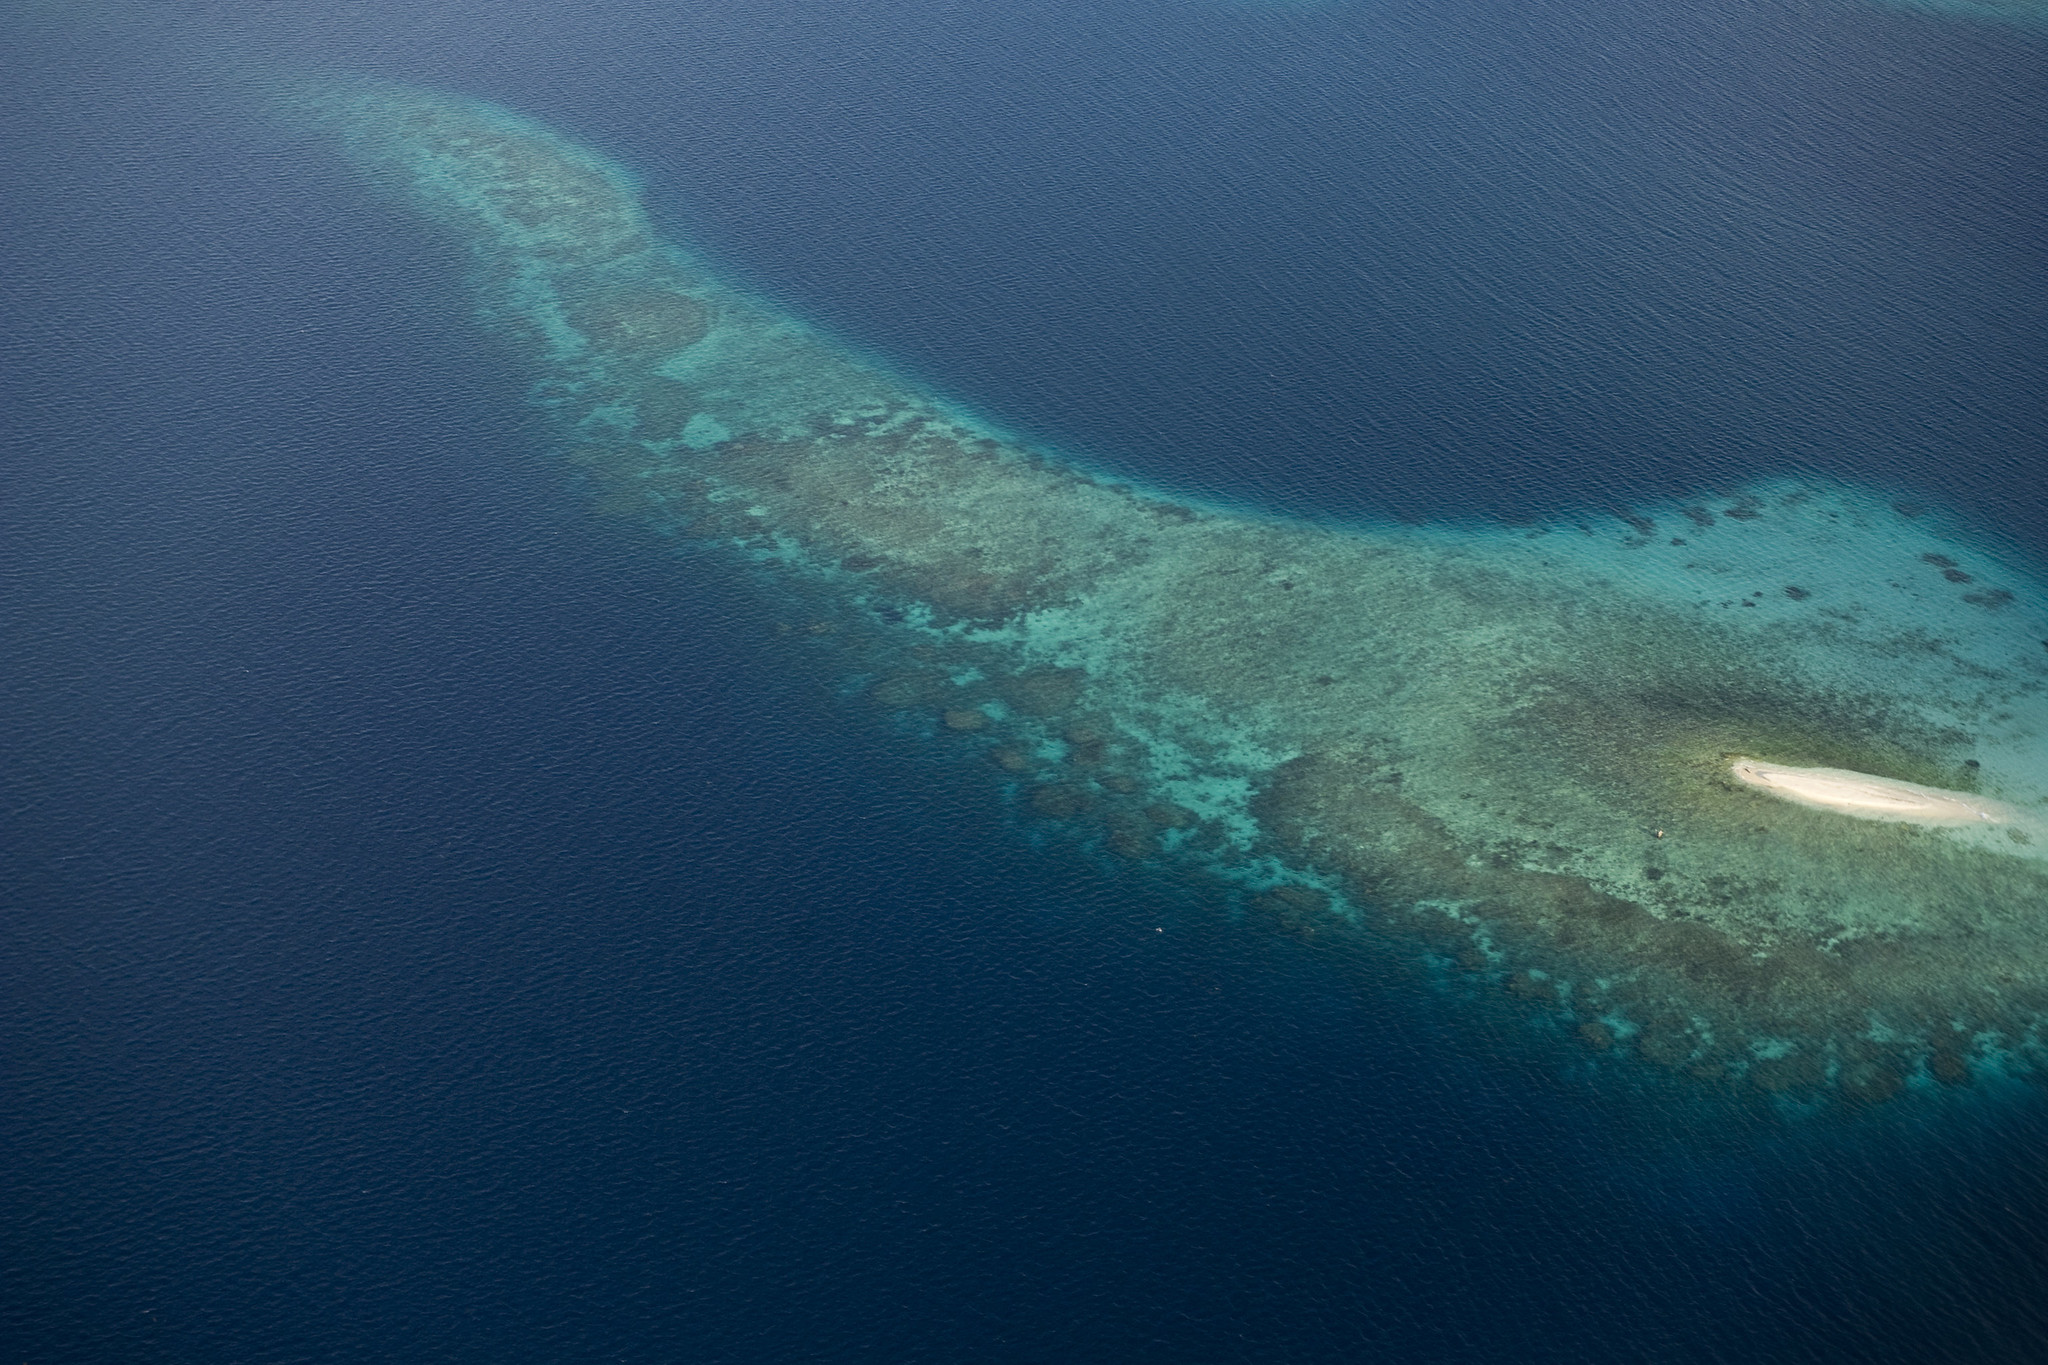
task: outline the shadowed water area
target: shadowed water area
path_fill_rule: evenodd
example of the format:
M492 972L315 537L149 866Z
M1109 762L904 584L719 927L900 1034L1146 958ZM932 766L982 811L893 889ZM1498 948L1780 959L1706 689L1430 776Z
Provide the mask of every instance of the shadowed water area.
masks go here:
M332 127L371 179L466 242L482 318L515 349L598 511L718 545L773 569L788 592L845 605L871 660L875 701L927 714L944 742L976 746L1037 815L1118 858L1200 871L1245 889L1273 930L1304 938L1381 935L1456 963L1573 1026L1587 1046L1700 1077L1873 1100L1994 1070L2032 1070L2048 998L2048 620L2037 580L1923 509L1844 483L1786 479L1623 513L1620 537L1569 520L1508 528L1338 526L1228 511L1113 482L1006 437L731 288L691 253L656 237L621 169L502 108L394 87L324 88L296 106ZM1743 759L1909 783L2001 813L1974 825L1870 820L1781 799L1735 775Z

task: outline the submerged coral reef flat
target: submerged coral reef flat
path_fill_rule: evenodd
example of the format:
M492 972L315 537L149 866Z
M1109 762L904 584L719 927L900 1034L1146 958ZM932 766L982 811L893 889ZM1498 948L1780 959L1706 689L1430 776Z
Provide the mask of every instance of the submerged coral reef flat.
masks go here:
M1865 489L1788 482L1568 523L1516 528L1335 526L1261 517L1139 491L1017 445L722 283L688 252L654 238L624 173L534 124L480 103L385 87L323 90L307 101L370 176L469 243L483 319L519 347L602 511L732 546L814 591L833 593L903 664L874 686L884 704L927 709L944 742L979 745L1037 815L1070 824L1119 856L1197 864L1234 883L1285 932L1414 942L1562 1015L1593 1046L1701 1076L1874 1099L1992 1067L2031 1070L2048 1001L2048 847L2030 835L2048 798L2048 631L2035 581L1922 512ZM1908 784L2025 817L1972 825L1860 819L1763 790L1733 771L1737 760Z

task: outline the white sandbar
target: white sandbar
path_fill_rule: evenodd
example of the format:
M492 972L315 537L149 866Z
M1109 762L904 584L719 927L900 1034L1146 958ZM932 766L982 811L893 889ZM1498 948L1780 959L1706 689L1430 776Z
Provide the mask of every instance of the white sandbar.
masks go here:
M2002 804L1967 794L1840 769L1791 767L1743 758L1735 761L1731 770L1739 780L1797 804L1866 819L1943 826L2011 823L2014 813Z

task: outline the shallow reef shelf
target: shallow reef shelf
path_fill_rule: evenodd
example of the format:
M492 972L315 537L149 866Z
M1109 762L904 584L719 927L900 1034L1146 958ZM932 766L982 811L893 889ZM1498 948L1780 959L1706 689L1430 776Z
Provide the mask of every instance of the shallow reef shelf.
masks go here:
M1590 1046L1696 1075L1866 1099L2036 1064L2048 994L2048 841L2033 837L2048 802L2048 621L2033 573L1924 511L1865 488L1787 481L1540 527L1356 527L1245 515L1115 483L1016 444L720 282L713 269L651 232L626 173L542 127L493 106L402 89L324 85L294 106L332 128L371 180L459 234L470 248L481 318L518 347L601 511L722 543L842 602L903 664L874 688L881 702L930 710L938 734L981 746L1040 816L1082 827L1118 856L1196 863L1239 885L1277 928L1302 935L1398 931L1571 1021ZM1865 820L1779 798L1733 772L1738 759L1859 774L1992 801L2020 818L1979 827Z

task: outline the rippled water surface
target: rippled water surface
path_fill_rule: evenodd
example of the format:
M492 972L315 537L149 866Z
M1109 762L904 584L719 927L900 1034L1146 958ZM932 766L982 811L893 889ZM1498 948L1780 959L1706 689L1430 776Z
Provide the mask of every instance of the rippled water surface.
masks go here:
M2020 621L2048 553L2042 37L2027 19L1863 5L811 5L42 8L9 15L1 603L6 1209L0 1343L23 1359L909 1359L2038 1360L2045 1349L2038 1083L1929 1061L1884 1096L1656 1065L1533 983L1438 940L1324 925L1319 904L1120 845L1115 734L1049 740L1113 756L1084 819L1031 788L848 597L604 507L606 463L566 464L562 408L534 405L532 358L490 317L471 256L273 102L308 79L387 80L508 107L625 168L653 223L741 294L999 433L1282 534L1321 524L1489 546L1570 534L1593 566L1752 529L1744 489L1853 486L1898 543L1934 623ZM1861 571L1773 547L1770 612L1820 610ZM1641 579L1671 593L1692 566L1675 550Z

